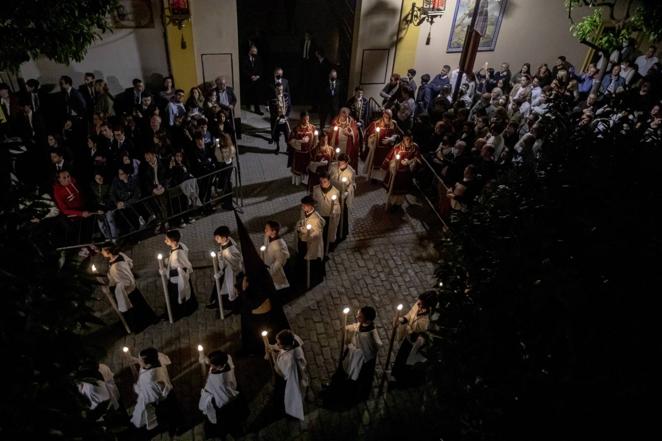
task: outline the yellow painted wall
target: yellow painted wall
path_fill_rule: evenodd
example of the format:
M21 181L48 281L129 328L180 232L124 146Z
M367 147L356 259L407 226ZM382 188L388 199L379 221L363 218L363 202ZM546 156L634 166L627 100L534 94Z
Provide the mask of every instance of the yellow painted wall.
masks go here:
M197 76L193 34L192 29L193 24L190 19L185 24L181 30L174 24L166 24L167 47L168 51L171 71L176 87L184 90L188 93L190 89L198 84L198 76ZM186 48L182 50L181 43L182 34L186 43ZM167 8L167 1L165 1L164 8ZM168 13L166 9L166 18Z
M419 36L421 27L427 26L427 23L420 27L416 26L400 27L400 31L399 40L396 46L396 50L394 63L393 72L402 75L406 75L408 69L415 66L417 49L419 42ZM417 3L417 0L403 0L400 18L400 24L402 20L410 11L413 3ZM422 3L418 0L418 6Z

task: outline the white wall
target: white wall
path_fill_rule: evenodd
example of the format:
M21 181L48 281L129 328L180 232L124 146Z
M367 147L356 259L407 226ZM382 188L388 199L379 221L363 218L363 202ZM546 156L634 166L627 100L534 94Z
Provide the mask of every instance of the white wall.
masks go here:
M350 95L354 87L361 84L367 96L377 96L384 85L383 78L387 81L391 75L402 0L358 0L355 19L352 63L350 69L349 91ZM369 84L378 82L378 84Z
M578 42L570 33L567 12L561 0L508 0L497 41L496 49L492 52L478 52L475 65L476 69L487 61L492 66L496 68L503 62L510 63L512 72L517 72L524 62L530 62L533 69L545 61L551 66L559 55L565 55L570 63L580 68L589 49ZM457 0L449 0L445 15L433 25L431 42L429 46L424 45L428 30L427 24L422 25L417 48L416 63L417 77L426 72L433 76L439 72L444 63L456 68L459 63L460 53L446 53L449 36Z
M69 65L59 64L44 58L33 60L21 66L21 75L24 79L35 78L39 80L42 85L49 84L56 84L61 75L68 75L72 77L75 85L82 82L84 73L89 71L94 72L97 78L106 78L113 94L117 93L131 86L131 81L135 78L140 78L146 81L158 79L154 75L168 75L168 67L161 16L161 8L159 0L152 0L155 28L118 29L103 35L103 39L97 42L90 47L85 58L82 62Z
M238 41L237 8L236 0L196 0L190 2L195 46L196 69L199 83L213 81L218 75L224 75L228 84L234 87L238 101L240 96L239 58Z

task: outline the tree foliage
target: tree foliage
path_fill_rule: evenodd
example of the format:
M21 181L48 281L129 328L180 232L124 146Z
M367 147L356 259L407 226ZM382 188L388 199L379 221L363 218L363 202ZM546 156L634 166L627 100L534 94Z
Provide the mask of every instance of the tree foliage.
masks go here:
M80 62L84 57L88 47L104 33L110 30L108 15L116 6L117 0L69 0L63 1L41 0L8 0L0 10L0 70L16 71L23 62L43 56L59 63L68 64L73 61Z
M580 42L608 53L621 46L622 43L640 33L651 42L659 41L662 37L662 3L657 0L640 0L636 2L632 0L609 0L605 1L583 0L565 0L565 4L568 9L568 16L571 22L571 32ZM579 7L585 7L589 8L590 13L577 21L574 20L573 13ZM608 25L616 28L611 32L602 32L603 27Z
M662 200L662 192L656 181L660 150L636 142L634 136L616 133L601 136L572 134L571 121L554 112L543 119L548 128L543 158L536 169L518 168L499 177L470 211L455 218L450 226L453 233L440 244L441 261L437 269L440 288L439 316L433 327L432 397L439 407L434 416L443 440L552 439L604 439L609 438L634 439L654 410L646 408L647 396L660 390L659 362L653 362L660 351L658 318L660 271L655 268L662 252L661 217L654 207Z
M4 440L101 440L110 439L105 431L88 417L88 404L78 392L75 381L77 371L82 362L98 359L94 349L89 347L82 338L80 331L91 323L98 322L87 305L93 294L94 285L80 270L80 262L75 253L72 259L59 254L46 244L33 240L30 223L23 223L15 199L17 193L12 191L12 195L5 195L3 207L0 213L0 241L2 248L0 255L0 342L3 352L3 373L0 386L3 396L0 406L0 437Z

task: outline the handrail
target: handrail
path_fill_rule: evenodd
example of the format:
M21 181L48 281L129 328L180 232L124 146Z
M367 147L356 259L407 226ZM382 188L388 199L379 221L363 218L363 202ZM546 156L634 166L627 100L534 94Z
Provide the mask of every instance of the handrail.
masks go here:
M65 237L64 245L55 248L59 251L76 249L92 245L98 245L111 239L103 232L109 228L108 221L108 215L112 217L112 222L121 221L128 225L129 231L114 238L116 242L153 228L153 220L166 221L183 216L205 206L210 206L219 201L229 197L235 199L234 206L243 206L243 198L241 194L241 185L238 179L237 167L235 163L198 177L188 179L177 185L167 188L163 195L150 195L126 205L121 209L113 209L93 217L91 222L83 220L69 221L73 229L72 234ZM229 171L233 175L228 178L235 181L231 192L223 192L212 195L216 182L216 178ZM195 205L188 200L182 186L186 183L190 186L197 189L197 195L200 205ZM86 227L90 230L88 236L82 236ZM166 216L159 219L158 212L165 212ZM203 195L200 189L206 189ZM195 180L195 186L190 182ZM100 240L95 239L100 236Z
M447 198L446 194L449 190L443 180L429 162L424 156L420 156L421 161L429 170L432 174L434 183L435 182L439 191L439 203L444 199L441 198ZM441 222L443 227L444 232L449 232L451 231L443 216L432 201L428 197L418 183L416 179L412 181L432 210Z

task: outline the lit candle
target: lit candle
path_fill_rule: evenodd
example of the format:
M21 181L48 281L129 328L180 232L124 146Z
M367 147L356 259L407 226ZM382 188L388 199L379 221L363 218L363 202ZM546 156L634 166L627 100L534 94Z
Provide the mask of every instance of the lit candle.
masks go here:
M338 126L334 126L334 129L333 130L337 132L339 129L339 127Z
M224 315L221 297L220 279L214 276L219 272L218 264L217 255L214 251L210 251L210 256L212 259L213 270L214 274L213 273L216 288L217 298L218 303L219 307L220 315L221 320L224 320Z
M93 263L91 266L91 271L94 273L98 272L97 271L97 269L95 265Z
M137 361L132 355L129 348L127 346L123 346L125 347L122 347L122 352L128 357L131 371L134 378L137 378L137 371L135 365Z
M348 182L348 178L344 176L341 178L341 182L345 184Z
M130 349L126 346L125 345L122 349L123 353L128 354L126 355L131 356L130 351Z
M312 225L310 224L308 224L307 223L306 228L309 233L312 228Z
M440 288L443 287L443 282L441 281L440 280L439 285Z
M199 354L199 356L198 360L200 364L202 377L205 378L206 374L206 362L204 354L204 347L200 344L197 345L197 350Z
M260 248L261 256L263 260L264 260L266 248L265 244L264 246L263 244Z
M381 130L381 129L380 127L376 127L376 133L379 134Z
M159 271L161 275L162 287L168 315L169 321L171 324L174 323L170 301L166 276L165 272L165 268L163 260L163 254L159 253L157 257L159 267Z
M396 311L402 311L403 309L403 304L399 304L396 309L398 310Z
M314 136L318 136L319 135L319 131L317 130L314 131Z
M269 364L273 364L273 360L271 356L270 355L270 347L268 339L268 331L264 330L262 332L261 330L261 335L265 350L265 359L266 359L271 363Z
M336 148L335 151L336 154L340 154L341 150L340 148Z
M332 195L331 200L335 202L337 200L337 196L335 195L336 194Z
M350 307L346 307L342 310L343 318L343 323L341 331L341 343L339 361L338 363L339 367L343 364L342 363L344 352L346 335L347 317L350 311Z
M401 158L400 154L396 154L395 157L397 161L398 159L398 162Z

